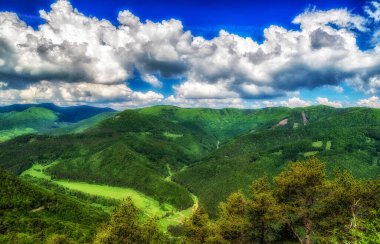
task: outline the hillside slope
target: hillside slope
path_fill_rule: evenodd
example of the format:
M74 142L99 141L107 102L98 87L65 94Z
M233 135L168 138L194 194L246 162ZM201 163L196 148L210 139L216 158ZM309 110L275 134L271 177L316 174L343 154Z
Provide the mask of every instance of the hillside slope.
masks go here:
M76 200L71 199L63 195L54 193L40 187L35 186L23 181L1 169L0 170L0 243L43 243L48 240L53 241L54 238L68 241L85 242L90 242L93 237L98 225L107 218L107 214L103 213L101 210L90 207Z
M231 141L200 162L175 175L174 180L180 184L184 185L191 191L199 197L200 201L210 213L215 214L217 203L223 200L232 192L241 189L247 192L249 184L254 180L264 175L271 177L282 171L288 162L305 159L306 157L315 156L326 162L331 175L334 170L349 170L356 176L360 178L371 178L378 177L380 170L380 110L376 109L357 108L337 109L325 107L294 108L289 115L278 122L282 122L268 129L264 129L241 136ZM303 124L303 112L307 118L307 123Z
M177 171L190 164L202 158L215 148L216 140L200 130L190 129L164 119L151 115L144 115L132 110L127 110L115 115L83 133L59 136L39 136L33 135L22 137L0 144L1 149L0 156L0 165L16 173L20 173L30 167L35 163L49 163L57 161L58 163L49 168L49 172L53 177L109 185L130 187L142 192L156 199L162 203L168 203L180 209L185 209L193 205L193 201L191 195L185 188L167 179L172 170Z
M282 107L259 109L238 109L232 108L220 109L198 108L184 108L169 106L155 106L136 110L140 113L152 115L160 117L189 128L200 128L206 133L216 138L221 144L233 138L242 134L247 133L253 130L257 130L267 126L271 126L281 119L289 115L292 110L289 108Z

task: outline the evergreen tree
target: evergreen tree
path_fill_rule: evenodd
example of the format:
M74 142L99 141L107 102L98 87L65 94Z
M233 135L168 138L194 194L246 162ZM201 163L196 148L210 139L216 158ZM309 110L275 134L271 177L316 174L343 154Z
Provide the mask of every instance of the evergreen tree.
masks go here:
M377 215L376 214L379 208L380 200L379 182L375 180L359 180L353 177L352 173L346 172L340 172L335 174L335 178L328 182L328 192L323 201L323 207L318 214L321 219L318 223L319 232L324 236L328 237L332 236L341 242L344 240L352 242L358 241L358 240L353 233L361 233L365 225L366 226L371 226L366 223L371 219L372 219L376 222Z
M311 237L313 222L316 218L315 214L319 205L320 200L323 195L326 181L325 169L325 165L315 158L312 158L304 162L296 162L289 165L287 170L284 171L274 178L277 196L286 213L287 223L289 227L298 239L300 243L310 244L312 242Z
M207 213L203 207L199 206L194 210L194 211L191 217L185 220L184 225L184 229L185 241L188 243L205 243L211 235L212 231L212 226L211 228L209 217Z
M115 243L166 243L167 241L164 235L161 233L159 231L155 220L151 220L146 223L141 223L141 212L135 207L130 198L127 198L121 205L113 214L109 222L104 226L102 226L97 235L94 243L104 244L107 243L111 244Z
M231 243L243 243L248 242L249 238L249 219L248 217L249 205L248 201L242 193L238 192L230 195L226 203L221 203L219 207L219 217L217 223L217 227L222 238L227 241Z
M265 243L274 242L278 237L278 233L284 223L284 211L280 206L268 181L267 177L263 177L258 180L253 182L251 189L251 199L249 199L248 216L249 214L251 241L255 243Z

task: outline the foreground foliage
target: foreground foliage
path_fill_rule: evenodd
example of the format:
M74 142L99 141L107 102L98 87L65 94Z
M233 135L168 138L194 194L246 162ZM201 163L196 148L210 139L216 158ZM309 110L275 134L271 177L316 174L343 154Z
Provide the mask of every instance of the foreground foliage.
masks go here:
M278 243L289 242L310 243L321 242L354 243L358 242L367 243L378 243L380 239L378 234L380 230L379 225L380 182L376 180L358 180L348 173L337 173L334 179L327 179L325 165L317 159L313 158L306 161L293 163L284 171L274 178L273 188L266 177L261 178L253 183L251 187L251 193L249 197L239 192L234 193L223 203L219 205L218 218L214 221L210 221L205 211L201 208L195 211L192 216L183 226L187 242L192 243Z

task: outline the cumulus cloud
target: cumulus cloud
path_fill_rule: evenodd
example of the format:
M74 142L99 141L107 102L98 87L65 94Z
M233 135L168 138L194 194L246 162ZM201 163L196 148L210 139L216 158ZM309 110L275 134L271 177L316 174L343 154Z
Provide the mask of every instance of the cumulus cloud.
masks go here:
M86 16L73 8L68 0L59 0L51 6L51 11L40 11L40 17L46 21L35 30L19 19L15 13L0 12L0 79L5 85L0 86L5 98L11 94L24 100L37 99L56 99L68 102L76 101L80 102L131 103L135 99L137 104L146 99L148 103L152 101L162 101L163 95L152 92L142 93L132 90L125 85L125 81L133 78L136 73L141 74L141 79L157 88L163 87L161 78L178 78L182 81L174 87L174 94L166 100L174 103L195 104L211 104L224 101L238 104L245 99L268 99L283 96L303 88L310 89L323 86L337 87L343 82L356 89L366 93L375 95L380 93L380 46L364 51L357 46L357 32L366 32L371 28L368 24L368 20L379 21L379 4L372 1L365 9L366 16L355 15L346 9L334 9L326 11L310 9L295 18L292 23L299 26L299 30L289 30L279 26L272 25L264 30L264 41L260 44L249 37L242 37L222 30L217 37L208 40L184 30L181 22L174 19L153 22L148 20L144 22L128 10L122 11L118 14L118 26L107 20ZM305 106L310 103L294 97L280 105L289 106Z
M376 108L380 108L380 98L377 96L373 96L367 99L362 99L357 102L358 107L359 106L362 106Z
M114 106L122 107L123 105L130 106L138 106L160 102L164 99L163 95L150 91L145 93L133 91L123 84L111 85L99 84L80 82L76 83L56 82L42 81L31 84L23 89L4 89L0 90L1 103L22 103L45 102L52 102L63 105L80 104L98 104L105 105L110 104Z
M296 97L292 97L285 101L281 101L280 103L282 106L291 107L304 107L312 105L312 102L300 99L301 98Z
M239 98L230 98L218 99L210 98L192 99L188 99L171 95L165 101L166 103L177 106L188 107L198 107L219 108L245 108L249 106L243 99Z
M341 102L335 101L329 101L329 99L327 98L321 97L317 97L316 101L317 101L318 104L334 107L339 108L343 107L343 104Z
M194 37L191 46L193 54L188 56L187 61L190 65L187 78L184 83L176 87L177 94L182 97L193 98L206 98L223 96L260 99L279 97L302 88L311 89L322 86L335 87L337 92L344 92L339 84L344 82L356 89L369 94L375 94L379 93L376 80L380 72L380 47L365 51L361 51L357 45L356 32L363 32L368 31L368 21L365 17L353 14L345 9L335 9L327 11L322 11L311 9L296 17L292 23L300 25L300 30L290 30L277 26L271 26L264 30L264 41L261 45L250 38L245 38L223 31L216 37L208 41L200 37ZM214 93L199 92L196 88L206 87Z
M158 78L153 75L147 74L146 74L142 75L143 82L144 81L150 84L155 87L160 88L161 88L163 84L162 83Z

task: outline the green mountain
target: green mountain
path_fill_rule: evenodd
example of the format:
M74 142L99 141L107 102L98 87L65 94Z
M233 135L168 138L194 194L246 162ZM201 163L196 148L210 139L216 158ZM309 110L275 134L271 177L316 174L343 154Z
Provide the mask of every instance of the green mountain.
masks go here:
M290 113L291 109L282 107L259 109L236 109L232 108L220 109L198 108L182 108L170 106L153 106L155 107L144 108L137 110L140 113L145 114L154 115L184 126L188 128L201 128L206 133L216 138L221 144L235 137L248 132L259 129L272 124L273 125Z
M52 243L66 243L73 241L83 243L91 241L98 225L107 218L107 214L100 210L89 206L77 200L72 199L64 195L55 193L21 180L0 168L0 243L46 243L50 241ZM53 242L60 240L65 242Z
M0 142L6 141L17 136L35 133L51 133L56 134L73 133L77 133L95 125L95 124L108 117L111 116L113 110L106 108L98 108L86 106L70 107L59 107L52 104L35 104L33 105L24 104L20 105L15 105L0 107Z
M115 112L104 112L99 114L98 114L86 119L81 120L75 123L64 126L60 128L54 129L47 132L48 134L55 135L71 134L76 133L80 133L90 128L95 126L102 121L114 115Z
M193 201L189 192L183 187L171 181L170 176L172 171L177 171L204 157L215 148L216 140L199 129L189 129L183 126L156 116L141 114L131 109L117 114L83 133L58 136L42 135L31 135L17 138L1 144L0 165L16 173L20 173L37 163L47 164L58 161L48 169L48 173L54 178L65 179L132 188L150 196L162 203L168 203L179 209L184 209L193 205Z
M299 108L293 109L276 124L270 122L259 130L235 138L199 162L190 166L185 170L175 175L174 180L180 184L185 186L192 192L198 196L200 201L210 213L215 214L218 203L223 200L232 192L239 190L248 191L248 185L254 180L264 175L272 177L280 173L290 161L302 160L313 155L328 163L328 171L331 175L335 170L349 170L358 178L377 178L380 172L380 109L357 108L337 109L320 106L317 107Z

